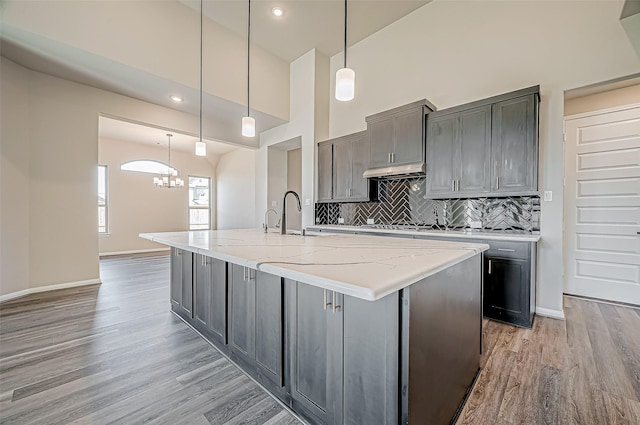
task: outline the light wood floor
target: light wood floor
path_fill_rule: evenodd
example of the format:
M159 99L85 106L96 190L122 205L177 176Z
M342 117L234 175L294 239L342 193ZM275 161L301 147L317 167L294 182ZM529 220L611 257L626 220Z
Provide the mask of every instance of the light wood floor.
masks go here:
M137 424L299 424L297 420L169 311L169 262L166 256L149 255L101 260L102 285L37 294L0 304L0 424ZM578 424L583 425L640 424L640 310L565 297L567 322L537 317L533 330L526 330L490 321L484 323L484 342L483 369L457 424Z

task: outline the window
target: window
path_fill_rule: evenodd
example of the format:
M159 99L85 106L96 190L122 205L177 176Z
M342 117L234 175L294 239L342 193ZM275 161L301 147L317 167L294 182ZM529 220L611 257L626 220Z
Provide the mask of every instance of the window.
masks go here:
M107 177L107 166L103 165L99 165L98 168L98 229L99 233L108 233L108 195L107 188L108 190Z
M160 161L150 160L133 160L121 164L120 169L123 171L131 171L154 174L167 174L168 164L164 163ZM174 176L178 174L176 169L172 167L171 171Z
M189 176L189 230L207 230L211 228L210 221L211 214L210 197L210 191L211 179L207 177L197 177Z

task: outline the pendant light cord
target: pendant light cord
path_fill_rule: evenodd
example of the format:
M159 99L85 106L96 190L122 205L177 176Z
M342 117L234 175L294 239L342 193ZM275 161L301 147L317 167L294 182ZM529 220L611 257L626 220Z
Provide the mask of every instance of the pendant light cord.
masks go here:
M247 117L251 116L250 115L250 48L251 26L251 0L248 0L248 19L247 42Z
M347 0L345 0L344 5L344 22L345 20L344 29L344 68L347 68Z
M199 109L200 107L199 116L199 136L200 142L202 142L203 114L203 0L200 0L200 90Z

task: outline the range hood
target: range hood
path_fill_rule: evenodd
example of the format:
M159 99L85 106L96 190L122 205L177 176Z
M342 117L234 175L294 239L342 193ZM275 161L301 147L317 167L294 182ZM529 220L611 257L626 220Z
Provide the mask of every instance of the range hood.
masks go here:
M414 163L398 165L394 165L386 167L370 169L366 170L363 174L363 178L385 178L389 179L392 178L396 179L410 177L414 177L420 175L424 175L426 170L426 166L424 162L417 162Z

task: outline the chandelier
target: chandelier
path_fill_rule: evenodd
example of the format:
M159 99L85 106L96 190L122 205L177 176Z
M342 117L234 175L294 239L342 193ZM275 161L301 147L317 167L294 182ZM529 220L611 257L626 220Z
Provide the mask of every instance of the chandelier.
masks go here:
M168 163L166 172L161 172L158 177L154 177L153 181L155 186L163 188L182 188L184 185L184 181L178 177L178 171L174 168L171 167L171 140L172 134L167 134L168 140Z

